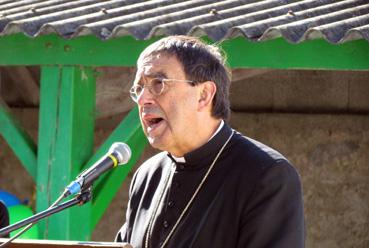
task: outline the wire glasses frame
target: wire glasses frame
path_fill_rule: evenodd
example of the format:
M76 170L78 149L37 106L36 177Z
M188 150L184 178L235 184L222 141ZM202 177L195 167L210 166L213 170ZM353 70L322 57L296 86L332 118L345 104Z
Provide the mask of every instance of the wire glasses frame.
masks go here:
M157 96L161 95L164 91L165 89L165 85L169 83L170 82L181 82L188 83L193 86L196 84L194 81L188 80L176 79L158 78L154 78L148 83L143 85L137 84L138 85L133 85L130 90L130 95L133 101L137 103L138 99L141 95L145 87L146 88L147 88L151 94Z

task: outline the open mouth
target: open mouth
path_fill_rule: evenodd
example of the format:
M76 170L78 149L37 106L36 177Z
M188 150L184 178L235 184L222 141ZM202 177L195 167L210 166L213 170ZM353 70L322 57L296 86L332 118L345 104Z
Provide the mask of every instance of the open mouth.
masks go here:
M159 112L160 110L149 108L147 107L146 109L142 109L141 116L143 123L145 126L145 131L151 135L154 136L160 132L165 125L163 125L166 121L163 114Z
M164 124L164 119L159 117L155 118L151 118L146 120L147 130L147 132L153 134L153 132L159 128L159 125L160 127L163 122Z
M147 121L150 127L151 126L152 126L157 124L163 121L165 119L161 118L153 118Z

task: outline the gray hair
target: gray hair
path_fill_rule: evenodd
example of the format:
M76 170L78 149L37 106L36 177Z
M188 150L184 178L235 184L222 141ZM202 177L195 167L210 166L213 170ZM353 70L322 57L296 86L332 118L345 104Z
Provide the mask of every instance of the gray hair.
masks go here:
M229 90L231 79L231 72L226 64L226 60L221 51L216 45L209 45L194 37L184 36L170 36L161 39L148 46L141 54L137 63L138 65L149 56L161 53L176 57L181 63L185 72L187 79L197 83L201 83L207 81L212 81L216 84L217 90L212 103L212 117L228 120L230 113Z

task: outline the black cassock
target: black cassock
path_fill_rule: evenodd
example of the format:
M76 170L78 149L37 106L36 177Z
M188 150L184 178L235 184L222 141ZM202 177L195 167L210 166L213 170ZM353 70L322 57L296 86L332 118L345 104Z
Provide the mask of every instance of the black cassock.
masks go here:
M0 200L0 229L5 227L9 225L9 215L6 207ZM7 236L3 236L5 237L9 237L9 235L5 235Z
M304 241L305 235L302 193L299 175L286 158L276 151L265 145L235 132L216 162L214 166L196 197L173 233L165 247L184 248L297 248L304 247ZM149 241L149 247L155 248L160 246L170 232L221 148L233 131L226 123L219 132L207 143L201 147L185 155L185 163L178 163L166 152L160 153L146 161L135 174L131 184L125 223L117 234L116 241L131 243L135 248L144 247L148 226L153 213L157 208ZM167 188L164 184L168 180ZM161 195L161 200L158 204Z

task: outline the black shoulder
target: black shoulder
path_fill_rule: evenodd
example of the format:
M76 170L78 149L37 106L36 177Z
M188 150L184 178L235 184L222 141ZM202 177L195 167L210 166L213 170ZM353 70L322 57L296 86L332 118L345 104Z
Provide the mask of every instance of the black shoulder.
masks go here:
M147 160L141 165L139 167L135 173L132 179L130 189L130 194L134 193L133 192L143 188L145 185L154 180L154 181L159 180L163 172L168 165L171 161L168 156L166 152L161 152L152 157Z
M164 167L169 163L170 163L170 160L167 154L167 152L161 152L151 157L144 162L138 169L135 174L137 174L138 177L146 176L151 174L158 170L162 169Z
M284 157L281 153L274 149L258 141L243 135L239 133L236 133L234 138L233 138L229 148L232 152L237 158L237 160L246 165L253 167L256 169L265 170L271 166L279 165L281 161L285 162L281 164L290 164L287 158Z

